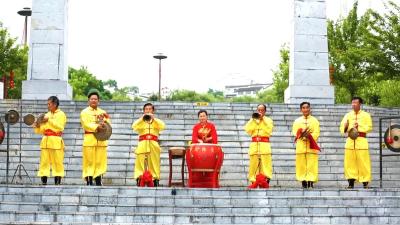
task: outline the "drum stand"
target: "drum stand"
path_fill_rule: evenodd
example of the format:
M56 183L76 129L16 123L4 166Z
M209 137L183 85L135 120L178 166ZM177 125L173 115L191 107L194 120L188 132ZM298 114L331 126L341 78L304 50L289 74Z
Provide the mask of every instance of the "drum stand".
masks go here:
M21 169L23 169L23 170L30 181L30 184L32 184L32 181L23 164L22 161L22 125L21 121L18 123L20 123L19 142L19 162L13 176L11 183L13 183L16 176L18 170L18 176L19 180L21 183L22 185L22 178ZM22 115L22 104L20 104L20 111ZM7 140L7 145L8 143L8 138ZM6 126L9 127L9 126L10 125ZM17 184L17 179L16 182Z

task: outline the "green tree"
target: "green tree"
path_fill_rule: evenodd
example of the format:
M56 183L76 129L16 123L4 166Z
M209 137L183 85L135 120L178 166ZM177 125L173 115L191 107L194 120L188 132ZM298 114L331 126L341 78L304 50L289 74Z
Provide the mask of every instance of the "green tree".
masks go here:
M16 38L11 38L9 33L7 29L3 27L2 23L0 21L0 77L2 78L7 75L7 81L8 81L5 85L9 86L10 71L14 71L14 81L15 87L8 90L8 98L18 99L21 98L22 81L26 80L26 76L28 56L28 47L24 46L20 46L16 44Z
M351 11L347 16L336 21L328 21L328 34L329 56L330 64L334 66L333 82L335 86L335 95L336 103L347 103L352 96L358 95L364 98L367 104L371 105L400 106L400 98L389 99L385 93L395 93L399 90L387 83L399 81L400 63L400 27L399 23L400 8L391 1L387 6L388 11L382 15L370 9L363 15L359 17L357 14L358 2L355 2ZM382 90L382 88L392 88L388 90Z
M339 86L346 89L349 92L350 96L355 96L358 92L365 84L365 80L367 76L365 67L369 65L365 64L367 54L373 54L369 51L374 49L365 44L366 35L369 31L368 29L370 16L370 12L368 12L359 19L357 14L358 2L355 2L352 9L347 17L334 22L335 21L328 20L328 35L329 57L330 64L334 66L335 70L333 77L333 82L335 86Z
M377 50L374 55L375 57L371 58L368 62L372 71L377 72L384 74L384 75L377 78L382 80L393 79L399 79L400 69L400 23L400 7L393 2L391 0L386 6L388 10L385 14L381 15L377 12L371 11L372 18L370 24L371 30L368 34L368 39L369 43L372 43Z
M385 80L387 81L383 81L378 84L378 94L380 97L380 105L386 107L394 107L392 106L399 107L400 105L400 80Z
M119 89L117 85L114 86L116 87L112 93L112 100L115 101L131 101L133 96L135 101L140 101L141 99L135 96L138 94L139 90L137 86L124 87L120 89Z
M247 102L245 103L250 102L259 102L259 99L257 97L247 96L241 96L239 97L235 97L230 100L233 102Z
M273 71L273 84L271 89L268 89L264 91L257 93L257 98L258 98L260 102L283 103L284 101L284 93L288 86L289 74L289 59L290 57L289 52L290 52L289 48L287 44L283 44L285 45L281 46L280 53L281 60L279 64L277 69Z
M186 101L190 102L197 101L209 102L213 102L215 98L212 94L200 94L194 91L190 90L173 90L171 94L167 99L167 100L174 101Z
M71 67L69 67L68 76L69 80L69 84L72 86L73 92L73 96L74 100L87 100L87 94L89 90L94 88L98 90L100 94L102 100L111 100L112 98L112 94L109 90L105 89L105 86L103 81L102 80L98 80L95 76L88 71L87 67L82 66L78 69L75 69Z

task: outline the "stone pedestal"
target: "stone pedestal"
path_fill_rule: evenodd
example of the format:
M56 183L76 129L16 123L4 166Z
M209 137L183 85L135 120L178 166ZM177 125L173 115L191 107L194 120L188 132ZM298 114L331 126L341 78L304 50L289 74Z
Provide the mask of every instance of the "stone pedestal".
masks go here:
M334 87L330 85L329 80L328 49L326 19L326 5L325 0L294 0L293 38L291 42L290 53L289 86L285 91L285 103L300 103L304 101L308 101L313 104L334 104Z
M68 0L33 0L32 7L30 45L28 68L27 80L22 83L22 99L46 99L51 95L56 95L62 100L72 100L72 90L68 82L67 49L67 24Z

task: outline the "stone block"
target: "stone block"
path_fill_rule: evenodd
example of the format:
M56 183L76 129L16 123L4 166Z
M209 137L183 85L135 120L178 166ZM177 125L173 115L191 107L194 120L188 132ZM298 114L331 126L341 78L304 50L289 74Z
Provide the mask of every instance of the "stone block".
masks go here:
M26 80L28 81L23 81L23 99L47 99L49 96L54 95L58 96L58 98L64 100L71 99L72 95L72 89L70 85L69 85L67 81L57 80Z
M68 0L46 1L48 0L35 0L32 5L32 10L33 12L42 13L52 14L56 13L65 13L67 5L68 5Z
M327 70L329 66L328 63L328 53L326 52L294 52L294 60L292 65L293 71L298 70ZM327 72L326 76L330 75Z
M34 12L33 10L32 14L31 27L32 30L64 30L66 21L65 22L66 17L64 17L64 13L63 12L59 14L53 13L49 14L51 13L44 12L46 13L40 12Z
M308 18L308 17L313 18L318 18L325 19L326 17L326 6L325 1L295 1L295 17Z
M290 77L291 80L289 81L291 85L293 85L298 86L296 85L305 86L316 86L314 85L320 86L324 86L328 84L329 84L329 82L328 69L318 69L312 70L306 69L299 69L294 71L296 78L294 78L294 76Z
M319 35L326 36L327 34L326 19L324 18L312 18L296 17L292 20L294 20L294 35Z
M271 221L274 225L274 223L279 224L292 224L293 222L292 223L292 218L289 216L272 216L272 221Z

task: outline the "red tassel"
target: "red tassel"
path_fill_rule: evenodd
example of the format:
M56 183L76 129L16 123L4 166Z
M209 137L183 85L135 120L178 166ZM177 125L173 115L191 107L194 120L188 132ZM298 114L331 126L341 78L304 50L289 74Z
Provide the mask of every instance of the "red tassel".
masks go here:
M269 189L269 183L267 181L267 177L261 173L256 175L256 181L252 183L252 184L247 187L250 189L254 189L258 187L267 189L268 187Z
M386 140L387 143L392 144L393 144L394 141L392 137L387 137Z
M308 138L310 142L310 148L313 149L320 151L320 148L310 133L308 136Z
M10 74L10 78L9 85L10 89L13 89L15 87L14 78L14 73L11 69Z
M140 182L139 186L142 187L146 187L144 186L150 187L154 187L154 185L151 173L147 170L143 172L142 176L140 176Z

